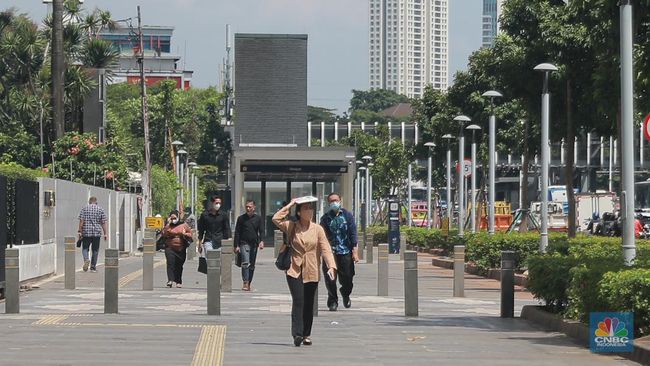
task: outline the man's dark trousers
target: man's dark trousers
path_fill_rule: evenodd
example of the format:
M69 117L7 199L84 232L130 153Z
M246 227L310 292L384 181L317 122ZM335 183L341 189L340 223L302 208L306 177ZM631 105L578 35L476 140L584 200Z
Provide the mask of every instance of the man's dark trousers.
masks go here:
M341 286L340 289L341 295L344 299L349 297L353 288L353 276L355 275L354 262L352 258L352 253L346 254L334 254L337 267L337 272L336 272L338 280ZM325 262L323 260L323 269L325 284L328 291L328 296L327 305L329 306L334 303L338 303L337 287L336 280L331 280L327 274L327 267Z

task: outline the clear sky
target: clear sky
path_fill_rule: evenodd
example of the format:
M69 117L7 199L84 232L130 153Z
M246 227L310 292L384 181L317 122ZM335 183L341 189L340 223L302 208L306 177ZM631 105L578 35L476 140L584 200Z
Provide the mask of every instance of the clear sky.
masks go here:
M233 33L295 33L308 34L308 104L336 109L339 114L348 109L352 89L368 90L368 0L141 0L137 1L115 0L86 0L84 6L88 9L100 8L111 11L114 20L137 16L136 6L141 5L143 24L175 26L171 49L182 56L186 54L185 64L187 69L194 71L193 85L199 87L217 85L220 65L225 54L225 25L230 24ZM481 45L481 16L482 0L449 0L449 38L450 78L456 71L466 69L467 57ZM1 0L0 10L13 7L27 14L34 20L40 20L46 13L46 7L41 0Z

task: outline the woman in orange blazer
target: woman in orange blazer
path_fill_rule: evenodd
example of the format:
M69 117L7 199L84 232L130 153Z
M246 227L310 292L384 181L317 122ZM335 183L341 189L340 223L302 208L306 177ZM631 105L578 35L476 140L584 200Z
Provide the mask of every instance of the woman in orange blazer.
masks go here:
M308 202L297 205L294 198L290 203L275 213L272 219L273 223L282 231L286 233L292 248L292 255L290 268L286 272L287 283L292 297L291 330L295 346L313 344L310 337L313 320L313 305L319 279L320 259L323 258L328 268L327 275L334 279L336 275L336 266L329 242L323 229L320 225L312 221L314 213L314 202ZM285 220L294 204L296 208L296 214L298 221ZM286 250L284 244L280 251Z

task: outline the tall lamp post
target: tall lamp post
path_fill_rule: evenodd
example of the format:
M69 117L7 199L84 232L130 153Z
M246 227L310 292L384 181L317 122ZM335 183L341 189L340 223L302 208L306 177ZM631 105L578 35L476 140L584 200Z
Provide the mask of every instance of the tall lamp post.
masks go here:
M495 163L495 158L496 120L494 113L494 99L502 96L502 94L494 90L490 90L482 94L482 96L490 98L489 136L489 146L488 150L489 156L489 163L488 208L488 231L491 236L495 233L495 178L496 172Z
M464 234L464 225L465 209L464 204L465 200L464 183L464 130L465 124L471 121L471 119L464 115L459 115L453 119L460 124L459 143L459 162L458 183L458 198L459 204L458 227L458 236L463 238Z
M620 0L620 49L621 107L621 128L622 164L621 168L623 208L623 252L626 265L632 266L636 253L634 230L634 150L633 91L633 37L632 0Z
M184 165L183 159L187 153L183 148L177 152L177 161L179 162L178 173L179 171L178 178L178 195L177 210L182 213L183 209L183 187Z
M195 210L194 206L195 202L195 198L194 175L194 169L196 169L197 165L195 162L189 162L187 171L186 176L187 174L186 188L190 194L190 209L192 214L195 214Z
M427 228L431 228L432 220L432 196L431 192L432 186L432 151L436 146L436 144L432 142L428 142L423 145L428 148L428 153L427 188Z
M540 243L540 252L545 253L548 245L548 175L550 155L549 138L550 101L548 86L549 73L559 70L553 64L543 63L536 66L533 70L539 71L544 73L542 98L541 133L541 152L542 156L541 163L541 214Z
M477 163L476 154L476 140L475 135L476 131L482 129L477 125L474 124L467 126L466 130L471 130L472 134L471 155L471 165L472 163L471 172L471 229L472 233L476 233L477 229L476 212L476 167Z
M447 212L448 226L451 222L451 214L453 206L453 202L451 190L451 151L450 147L453 136L450 134L446 134L441 137L447 140L447 152L446 156L447 160L446 169L446 178Z
M370 175L369 176L367 181L368 185L368 201L369 203L367 207L368 207L368 225L372 224L373 212L372 207L372 203L373 177L370 173L371 168L374 166L374 163L370 162L367 165L368 168L366 172Z
M363 164L363 161L359 160L356 160L355 163L356 176L355 185L355 200L354 211L356 222L360 224L361 220L360 217L361 211L360 207L361 207L362 196L361 192L362 188L361 181L361 172L360 168Z
M366 223L366 227L370 225L370 202L371 198L370 193L370 170L369 166L368 166L372 159L371 155L366 155L362 157L362 159L366 165L365 174L365 190L364 188L365 193L364 202L365 202L364 213Z
M365 192L366 192L366 188L365 179L363 175L367 170L367 167L362 166L357 169L360 175L360 201L361 203L359 207L359 218L362 228L362 230L365 234L367 223L366 211L366 207L367 203L366 200L367 196Z

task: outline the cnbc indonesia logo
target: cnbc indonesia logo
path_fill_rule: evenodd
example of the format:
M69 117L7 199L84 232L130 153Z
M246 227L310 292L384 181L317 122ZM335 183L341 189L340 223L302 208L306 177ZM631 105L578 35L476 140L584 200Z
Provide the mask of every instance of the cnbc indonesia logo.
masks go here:
M592 313L590 321L592 330L591 345L592 352L625 352L632 351L633 337L633 330L631 313Z

